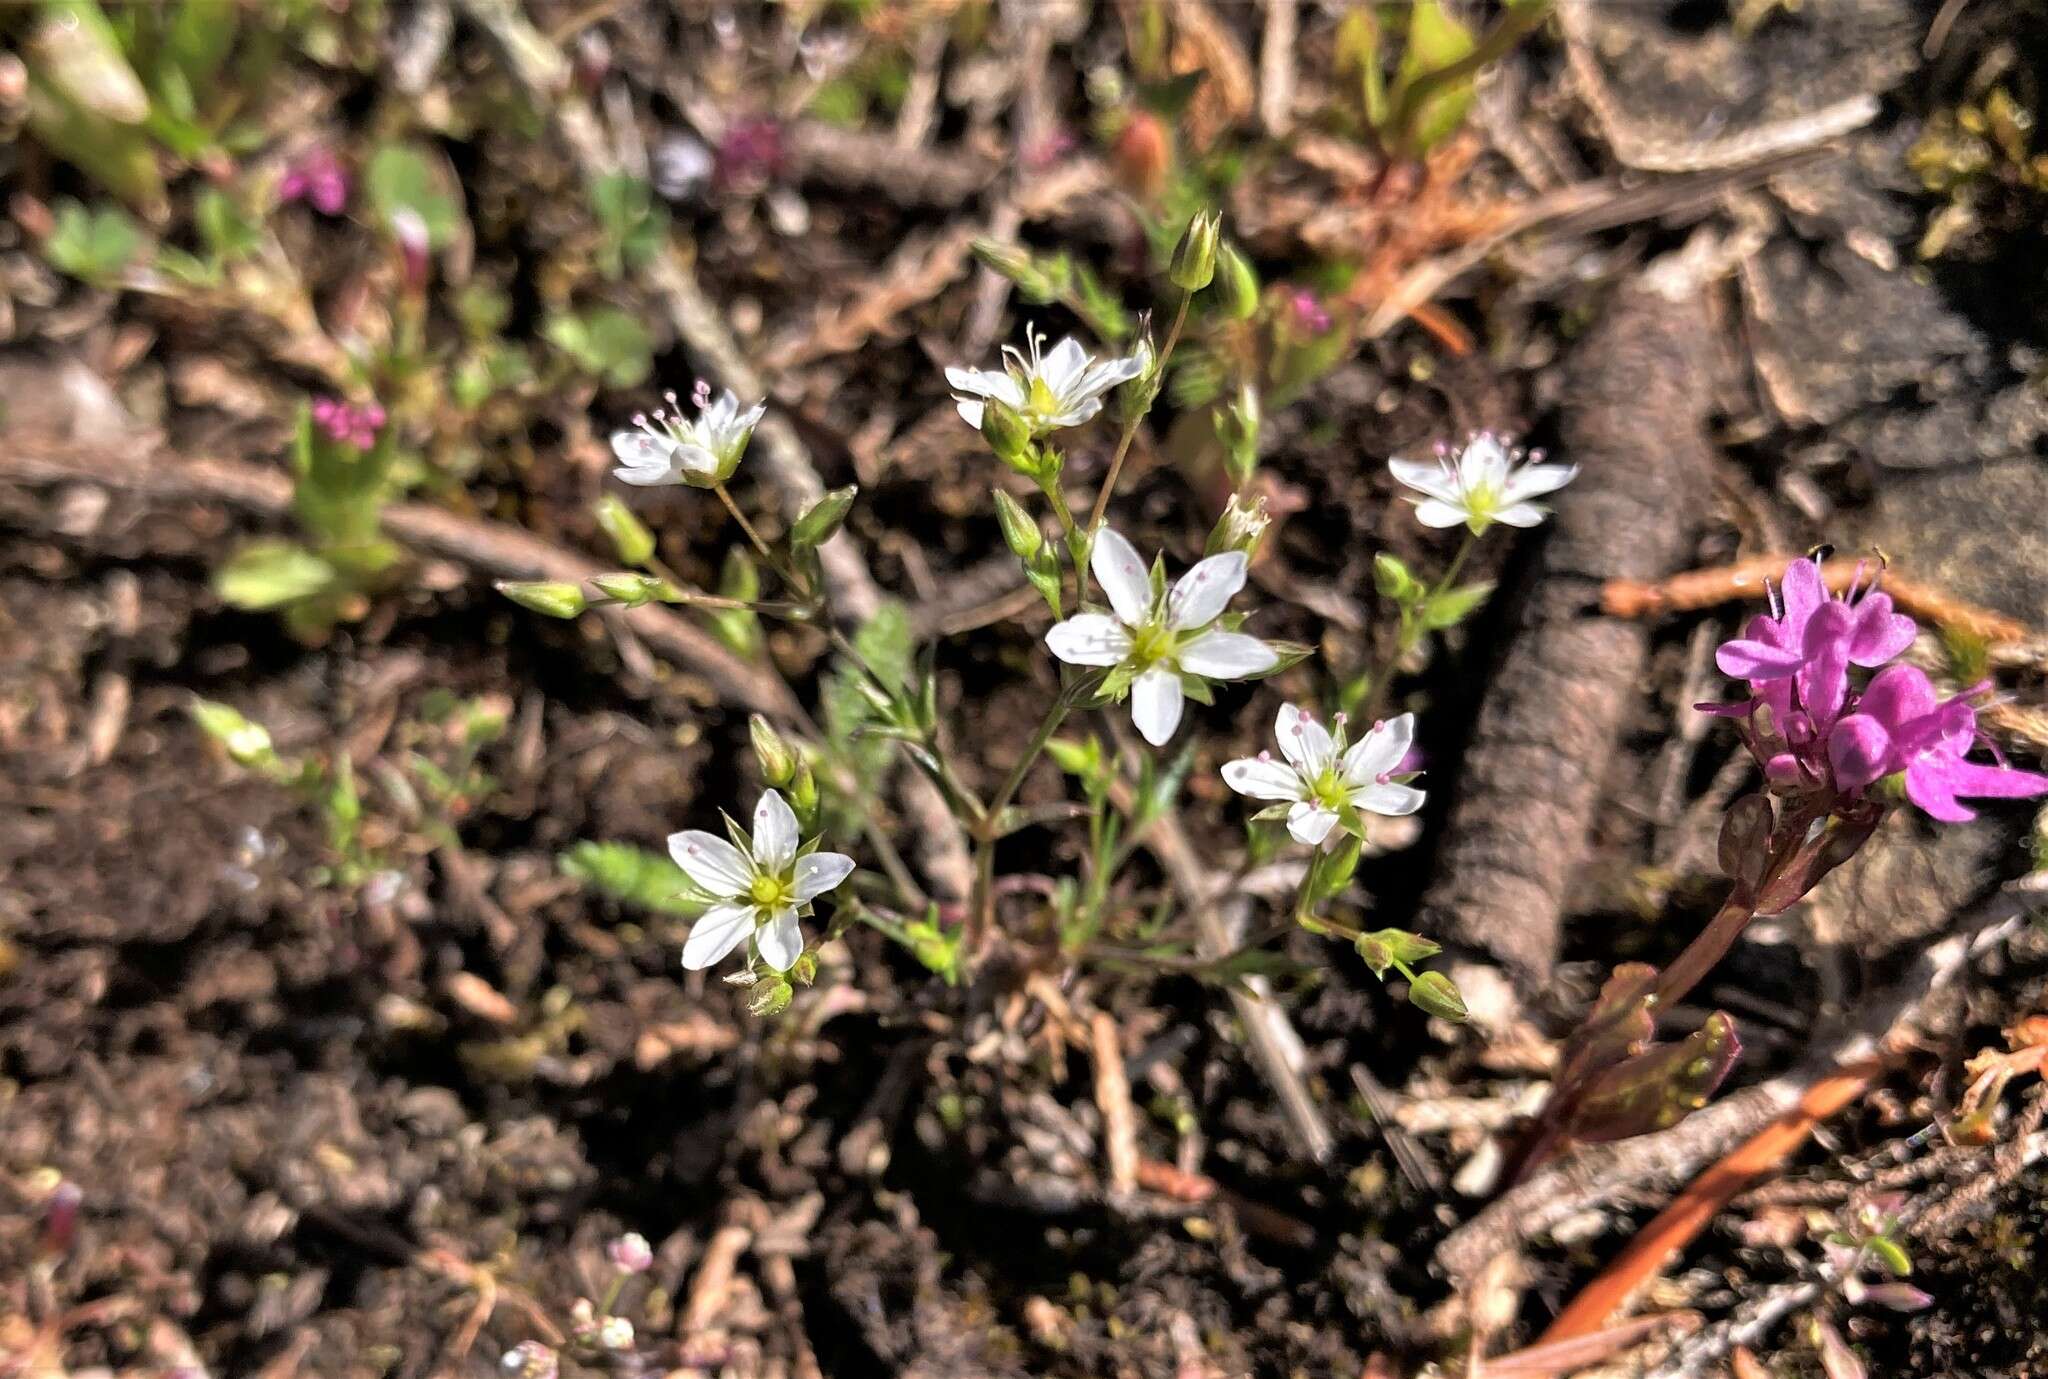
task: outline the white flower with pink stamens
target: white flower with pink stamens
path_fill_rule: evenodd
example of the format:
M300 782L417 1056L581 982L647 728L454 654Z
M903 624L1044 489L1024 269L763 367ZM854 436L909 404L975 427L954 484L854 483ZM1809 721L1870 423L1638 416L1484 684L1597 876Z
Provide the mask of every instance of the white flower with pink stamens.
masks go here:
M713 400L706 385L701 384L692 400L699 410L696 418L687 418L674 391L664 394L670 407L634 417L635 429L614 431L609 441L620 466L614 473L621 481L642 486L677 484L708 487L728 480L740 461L755 428L765 413L765 402L742 411L737 396L729 389Z
M1414 742L1414 715L1406 714L1375 724L1362 739L1346 747L1344 715L1335 718L1334 733L1309 713L1292 704L1282 704L1276 720L1276 736L1284 761L1274 761L1270 752L1230 761L1220 773L1230 788L1251 798L1277 802L1276 811L1283 808L1291 836L1301 844L1320 845L1341 821L1354 832L1362 831L1361 812L1395 817L1414 813L1424 802L1426 793L1393 777Z
M1157 584L1129 541L1106 526L1096 535L1089 566L1110 601L1112 612L1082 612L1057 624L1046 634L1046 645L1058 659L1072 665L1113 668L1103 685L1106 696L1120 701L1128 692L1133 724L1149 744L1162 746L1176 731L1190 686L1199 697L1207 694L1202 682L1239 680L1269 673L1281 665L1282 653L1258 638L1218 625L1230 600L1246 583L1248 560L1242 551L1227 552L1200 560L1166 592L1161 579Z
M777 972L788 972L804 949L799 919L817 898L838 886L855 868L851 858L835 852L802 851L797 817L779 793L771 789L763 794L755 810L753 834L744 847L702 830L682 831L667 838L671 856L693 884L717 900L694 924L684 944L683 967L697 971L718 962L751 936L760 959Z

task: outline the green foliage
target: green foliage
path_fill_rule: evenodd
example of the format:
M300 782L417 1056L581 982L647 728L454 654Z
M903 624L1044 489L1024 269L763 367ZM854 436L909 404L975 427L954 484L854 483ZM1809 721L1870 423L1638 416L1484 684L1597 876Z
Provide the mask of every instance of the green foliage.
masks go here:
M1440 0L1414 0L1406 5L1355 6L1346 15L1338 29L1334 64L1340 77L1356 83L1358 118L1385 149L1397 157L1420 159L1463 125L1475 94L1477 76L1487 64L1500 59L1540 25L1549 10L1550 0L1511 0L1485 35L1476 35ZM1390 85L1385 67L1393 40L1399 38L1400 52Z
M383 587L403 553L380 534L380 511L393 494L394 444L390 428L383 429L368 452L334 440L314 426L309 410L301 410L292 457L294 480L293 513L301 532L297 539L259 538L240 547L215 574L214 587L225 603L248 610L280 612L293 634L311 643L323 639L337 622L354 619L368 610L367 595Z
M1038 305L1056 303L1074 312L1096 336L1111 346L1123 346L1135 334L1135 322L1119 300L1086 264L1078 261L1065 249L1039 254L1025 248L984 239L973 244L977 258L1013 283L1023 300Z
M590 204L602 235L598 257L599 270L608 278L615 281L647 264L665 241L669 226L667 210L657 202L647 181L619 171L601 176L589 185Z
M736 654L750 659L760 654L765 642L759 617L749 608L712 608L705 611L715 636ZM739 545L728 549L716 593L723 598L744 602L759 600L761 590L759 573L750 555Z
M394 213L406 209L417 215L426 227L430 248L443 249L465 229L466 222L460 190L444 161L412 143L389 143L375 150L365 170L363 184L380 224L390 225Z
M141 231L127 214L112 206L87 207L72 198L63 198L55 205L55 227L43 246L43 253L54 269L97 287L112 287L138 254L144 242Z
M1390 99L1395 113L1408 109L1408 126L1391 131L1415 154L1424 153L1460 128L1476 92L1472 75L1445 84L1434 94L1418 98L1421 83L1435 73L1447 69L1472 54L1476 46L1473 33L1446 10L1440 0L1416 0L1409 8L1406 39Z
M615 306L601 305L580 313L564 312L549 317L542 326L542 335L581 372L604 382L608 386L621 389L633 388L646 380L653 368L651 337L637 317Z
M623 903L655 912L690 918L702 913L709 903L667 855L623 843L580 841L559 856L558 865L563 873Z

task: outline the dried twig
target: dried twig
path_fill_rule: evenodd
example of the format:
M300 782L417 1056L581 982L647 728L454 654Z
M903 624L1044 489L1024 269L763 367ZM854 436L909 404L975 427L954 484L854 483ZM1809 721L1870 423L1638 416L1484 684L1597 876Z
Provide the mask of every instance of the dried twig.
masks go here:
M39 486L77 482L163 499L217 502L274 518L288 513L292 500L292 481L276 470L220 459L175 460L162 451L160 438L143 437L117 451L11 435L0 459L0 480ZM384 507L381 518L385 532L410 549L454 560L494 579L580 582L609 568L513 525L466 517L422 504L400 503ZM702 678L722 700L780 718L792 718L801 711L785 684L772 671L744 662L669 607L649 605L623 614L627 624L655 651Z
M1798 1105L1810 1089L1852 1063L1872 1056L1910 1021L1930 995L1948 986L1977 954L2002 941L2030 911L2048 903L2048 873L2034 873L2007 884L1957 918L1946 937L1922 950L1902 978L1864 1001L1798 1065L1781 1076L1729 1096L1663 1132L1581 1150L1539 1172L1498 1199L1438 1245L1436 1261L1457 1280L1474 1279L1492 1258L1544 1233L1572 1215L1645 1190L1673 1188Z
M1626 618L1652 617L1668 613L1699 611L1729 602L1762 600L1766 595L1766 582L1781 579L1787 566L1801 557L1771 553L1722 566L1688 571L1655 582L1616 578L1601 588L1601 609L1612 616ZM1901 609L1923 619L1996 644L2023 642L2034 634L2026 624L1885 568L1881 585ZM1872 561L1842 556L1822 563L1822 580L1830 590L1839 594L1859 582L1869 585L1878 572Z
M1112 1194L1126 1195L1137 1186L1138 1150L1136 1121L1116 1021L1106 1012L1098 1010L1091 1015L1090 1034L1095 1074L1094 1087L1096 1103L1103 1117L1103 1139Z

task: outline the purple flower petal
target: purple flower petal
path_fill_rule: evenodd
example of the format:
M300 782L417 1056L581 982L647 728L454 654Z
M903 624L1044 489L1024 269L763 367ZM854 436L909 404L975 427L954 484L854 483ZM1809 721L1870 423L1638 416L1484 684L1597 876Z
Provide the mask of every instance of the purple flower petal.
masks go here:
M1781 648L1756 639L1738 639L1723 643L1716 653L1716 664L1723 673L1733 678L1764 680L1783 678L1795 673L1806 661L1803 651Z
M1912 618L1894 612L1890 596L1874 592L1855 606L1850 641L1850 656L1853 663L1865 667L1881 666L1906 650L1917 634L1917 625Z
M1868 715L1857 713L1848 715L1836 723L1829 733L1827 744L1828 757L1838 786L1846 790L1859 790L1897 767L1891 761L1892 737L1883 724Z

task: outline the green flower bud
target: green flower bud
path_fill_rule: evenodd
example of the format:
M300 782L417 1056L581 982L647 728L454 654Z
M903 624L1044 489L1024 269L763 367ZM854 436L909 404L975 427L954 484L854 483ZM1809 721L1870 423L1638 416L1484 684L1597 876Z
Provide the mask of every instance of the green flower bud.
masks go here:
M1410 985L1409 1000L1425 1012L1456 1023L1463 1023L1468 1017L1468 1010L1454 983L1440 972L1432 970L1420 973Z
M609 572L591 578L591 584L606 596L630 607L636 607L651 601L674 601L680 594L667 580L635 572Z
M1174 252L1169 270L1169 277L1174 284L1191 293L1208 287L1215 274L1221 220L1220 213L1212 209L1204 209L1191 218Z
M654 554L655 536L619 497L608 493L599 499L595 508L595 516L599 525L611 539L621 561L632 566L641 565Z
M1006 543L1011 551L1027 564L1038 554L1044 543L1042 532L1034 519L1007 493L999 489L992 491L1000 526Z
M795 776L800 757L764 715L756 713L748 718L751 743L764 779L769 786L776 789L786 788Z
M1254 555L1271 521L1264 495L1248 499L1240 494L1233 494L1210 534L1205 547L1204 556L1216 555L1231 551L1241 551L1249 557Z
M1036 474L1039 465L1032 454L1032 438L1030 425L1016 410L996 399L989 399L984 403L981 432L998 458L1023 473Z
M762 979L749 1003L749 1012L758 1017L776 1016L786 1011L792 1002L794 991L789 981L780 975Z
M536 581L500 581L495 586L499 592L529 610L550 617L568 619L578 616L587 606L586 596L579 585L566 582Z
M1232 243L1224 242L1219 247L1216 279L1213 285L1215 301L1230 318L1241 321L1249 319L1258 311L1260 286L1256 272L1241 252Z

